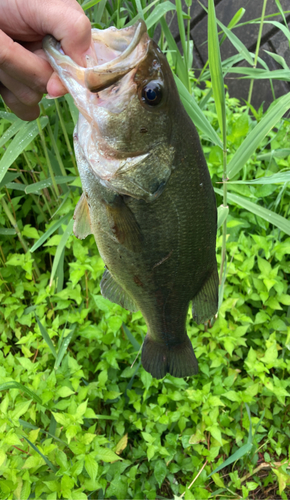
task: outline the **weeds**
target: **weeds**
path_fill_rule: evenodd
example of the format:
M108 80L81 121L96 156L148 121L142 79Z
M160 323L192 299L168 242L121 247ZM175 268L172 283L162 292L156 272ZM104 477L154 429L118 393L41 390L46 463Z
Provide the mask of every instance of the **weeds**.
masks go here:
M0 113L0 257L1 261L0 352L0 498L70 498L74 499L103 498L260 498L279 495L286 500L290 490L289 459L290 433L288 423L290 325L289 264L290 244L289 201L289 119L284 117L290 106L289 94L276 100L265 114L251 106L230 98L224 90L223 77L229 72L248 76L253 80L263 78L289 78L289 70L282 57L278 61L282 69L277 72L255 67L260 61L257 51L252 55L233 33L244 13L241 9L227 27L215 20L214 1L209 2L209 63L198 78L208 86L200 90L191 67L188 12L183 12L181 2L112 1L92 0L82 4L94 27L103 28L114 22L118 29L142 16L152 37L157 26L161 26L161 44L170 61L184 106L198 128L219 202L219 228L217 246L222 288L218 319L210 330L195 324L189 311L187 326L200 366L200 375L186 380L166 376L163 381L154 380L141 366L137 356L147 328L139 311L133 314L101 297L99 284L104 268L92 235L81 242L72 235L72 215L81 191L71 144L76 110L69 95L54 102L42 99L42 115L37 122L24 123L2 106ZM177 15L183 54L179 52L165 17L173 14ZM226 61L220 61L219 46L227 36L239 53ZM287 26L266 15L264 22L271 22L290 40ZM253 68L241 68L233 65L245 58ZM217 25L223 30L222 39L218 40Z

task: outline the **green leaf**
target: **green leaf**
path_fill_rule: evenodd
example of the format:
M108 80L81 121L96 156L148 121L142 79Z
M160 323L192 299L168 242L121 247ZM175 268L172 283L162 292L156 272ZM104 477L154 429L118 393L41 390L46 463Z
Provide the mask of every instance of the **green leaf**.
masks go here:
M218 208L218 219L217 228L221 227L223 223L226 219L228 215L229 211L229 208L222 205L221 204Z
M91 455L87 455L85 458L85 467L87 472L92 480L96 480L95 479L98 473L98 464L95 459Z
M24 414L27 412L31 404L32 399L27 401L24 401L20 403L18 403L12 413L12 418L17 419L18 419Z
M103 462L109 462L107 463L113 462L117 460L124 460L120 457L111 450L112 449L99 447L95 450L97 454L98 459L105 461Z
M11 165L16 159L23 151L35 138L39 132L37 124L34 120L33 122L27 123L20 129L11 142L0 161L0 180L1 182L8 169ZM48 121L48 117L41 117L40 120L40 124L42 129L47 125Z
M43 338L47 344L51 352L55 358L57 358L57 354L54 346L45 328L42 324L37 316L38 315L35 315L40 331L41 334Z
M154 475L160 488L167 474L167 468L165 462L162 460L157 460L154 464Z
M275 101L275 104L271 106L271 107L266 114L242 143L228 164L228 178L231 179L240 171L260 144L264 138L287 111L290 107L290 92Z
M53 263L50 279L50 286L52 285L53 279L57 270L60 260L63 251L67 242L67 241L71 234L73 229L74 220L72 219L71 219L68 224L63 234L60 242L57 248Z
M183 104L188 114L192 120L195 126L199 128L212 142L221 148L223 147L220 139L217 134L196 102L193 96L189 93L187 89L180 79L175 75L173 75Z
M213 92L220 130L224 139L226 135L226 120L225 99L225 95L223 77L218 36L215 12L214 0L209 0L208 5L208 51L209 65L211 77Z
M238 195L227 193L227 199L230 203L232 202L240 206L271 223L280 229L287 234L290 235L290 221L276 213L270 210L252 202L248 201L249 200ZM214 191L221 195L223 194L222 190L215 188Z

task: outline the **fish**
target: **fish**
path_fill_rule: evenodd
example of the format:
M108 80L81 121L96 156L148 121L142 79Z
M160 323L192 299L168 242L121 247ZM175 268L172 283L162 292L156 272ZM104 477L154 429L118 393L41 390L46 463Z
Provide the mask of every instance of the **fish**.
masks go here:
M187 377L198 373L198 363L190 340L186 331L186 321L190 302L192 302L192 317L198 323L207 322L218 310L218 277L216 255L217 214L215 197L208 169L195 126L182 105L168 61L158 46L148 35L144 21L139 20L133 26L117 29L113 27L104 30L92 29L91 55L86 57L86 67L79 66L64 53L59 42L48 34L43 41L44 49L52 66L73 98L80 113L74 133L74 148L83 191L74 213L74 234L81 239L92 233L106 268L100 284L102 296L132 312L140 310L148 328L142 347L141 360L144 369L158 380L169 374L175 377Z

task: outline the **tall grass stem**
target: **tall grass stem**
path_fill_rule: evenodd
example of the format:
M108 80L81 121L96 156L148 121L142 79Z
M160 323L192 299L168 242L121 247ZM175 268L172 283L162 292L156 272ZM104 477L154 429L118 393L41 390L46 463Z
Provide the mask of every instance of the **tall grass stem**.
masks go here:
M252 67L256 68L257 64L261 40L263 27L267 2L267 0L263 0L263 5L261 19L257 41L256 49L255 53L254 66ZM253 89L254 79L251 79L250 84L248 96L248 103L251 104L251 101Z

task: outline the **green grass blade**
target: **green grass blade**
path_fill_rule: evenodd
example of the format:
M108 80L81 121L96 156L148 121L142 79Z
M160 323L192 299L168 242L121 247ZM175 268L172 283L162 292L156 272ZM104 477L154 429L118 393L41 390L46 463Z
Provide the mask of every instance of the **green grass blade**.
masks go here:
M25 190L26 194L35 193L39 193L40 195L40 190L49 187L53 185L53 181L52 178L48 178L41 181L34 183L30 185L26 186ZM70 183L68 182L72 182L77 178L74 176L58 176L54 177L55 181L58 185L65 184Z
M172 52L173 56L172 55L175 66L176 73L184 85L187 87L188 77L188 72L182 57L176 43L164 18L160 18L160 23L168 45L169 50Z
M35 315L40 331L40 332L42 336L49 348L54 357L57 358L57 354L54 346L45 328L42 324L37 316L38 315Z
M218 25L221 27L225 34L232 44L236 49L250 65L254 66L254 61L251 55L251 54L246 47L236 35L219 21L217 20Z
M223 146L221 141L217 134L196 102L193 96L189 93L187 89L180 79L174 74L174 77L181 99L186 110L188 114L191 118L196 127L197 127L215 144L222 148Z
M257 185L274 184L289 183L290 181L290 171L286 171L288 172L280 172L266 177L264 176L260 178L249 180L241 181L243 180L232 181L228 181L227 183L230 188L231 183L232 184L244 184Z
M282 148L280 149L270 151L272 152L266 153L262 153L258 155L257 154L257 159L260 160L270 160L273 158L284 158L290 155L290 149L288 148Z
M39 396L38 396L32 391L23 385L15 381L9 381L0 385L0 391L15 389L18 389L36 402L44 406L46 406L42 404L42 401Z
M60 219L43 234L39 239L33 246L30 250L31 254L33 252L42 245L61 225L66 223L67 215L65 215Z
M0 235L7 236L13 235L17 234L15 229L11 228L0 228Z
M4 111L0 111L0 118L9 121L11 123L13 123L19 120L19 118L13 113L8 112Z
M245 403L246 410L248 415L250 428L249 427L248 444L251 445L252 445L252 422L250 410L248 405Z
M255 203L249 201L245 198L235 194L228 193L228 201L236 204L244 208L250 212L264 219L270 223L277 227L286 234L290 235L290 223L287 219L280 215L270 210ZM215 192L221 195L223 194L223 190L215 188Z
M288 71L289 69L289 68L284 58L276 53L265 50L263 51L266 53L276 61L277 63L281 65L284 70Z
M30 250L31 254L32 253L38 248L55 232L61 225L66 223L66 220L68 216L67 214L60 219L43 234L40 238L33 246Z
M76 326L75 324L69 333L64 339L57 354L57 356L54 367L55 369L56 371L60 365L63 358L67 350L69 344L75 331Z
M184 58L186 68L189 70L187 60L187 52L186 39L184 23L183 16L181 0L175 0L176 3L177 19L179 31L180 41L181 41Z
M235 67L234 67L231 68L226 71L230 73L245 75L241 78L244 79L252 78L257 80L264 79L275 79L283 81L290 81L290 70L281 69L277 70L264 70L260 68Z
M222 205L218 207L218 217L217 228L221 227L223 223L226 219L228 215L229 211L229 208Z
M53 263L50 280L50 286L51 286L58 266L60 261L61 255L64 248L68 239L72 232L74 221L75 220L71 219L68 224L63 234L59 244L56 251L55 257Z
M101 0L91 0L83 2L81 6L82 6L83 10L85 11L98 4Z
M1 147L10 139L23 127L26 125L26 122L24 122L19 118L12 123L12 124L4 133L0 139L0 147Z
M153 11L148 17L145 21L147 26L147 29L149 29L153 26L168 12L174 10L176 10L176 6L171 2L167 0L157 5Z
M275 0L275 2L282 17L285 25L288 29L288 25L283 9L279 0Z
M228 164L228 178L231 179L241 170L264 138L282 117L290 107L290 92L277 100L271 107L263 118L250 133L238 149Z
M133 347L136 352L140 350L140 346L141 347L139 343L131 333L130 331L124 323L122 324L122 328Z
M244 445L226 460L212 472L208 475L208 478L212 476L214 473L218 472L234 462L238 460L248 453L251 449L253 445L247 444Z
M29 123L25 123L25 126L20 129L11 142L0 161L0 181L2 180L8 169L11 165L22 152L35 138L38 135L39 131L37 123L34 121ZM39 122L42 129L47 125L48 121L48 117L42 117Z
M208 56L213 92L219 124L223 139L226 135L226 122L225 99L225 95L222 69L218 36L215 12L214 2L213 0L209 0L208 7Z
M69 107L70 113L72 117L74 124L75 126L78 120L79 112L75 104L71 95L70 94L66 94L65 97L65 99Z
M53 465L47 457L43 455L40 451L29 439L24 436L23 436L24 438L28 443L43 459L46 463L51 469L54 473L57 473L58 469Z
M0 189L5 186L9 183L13 183L11 182L16 179L16 178L20 176L20 172L15 173L9 172L7 172L4 177L0 183Z

